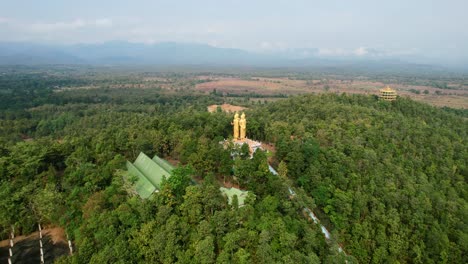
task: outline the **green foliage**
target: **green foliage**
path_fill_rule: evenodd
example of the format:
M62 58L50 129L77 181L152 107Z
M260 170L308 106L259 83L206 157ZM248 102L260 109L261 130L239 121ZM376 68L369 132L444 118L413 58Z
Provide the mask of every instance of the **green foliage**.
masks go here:
M172 193L177 199L181 199L182 197L185 193L185 189L192 183L192 179L191 177L194 173L193 169L191 167L187 166L188 167L179 167L174 169L171 176L167 181L163 182L163 188L165 187L164 184L167 184Z
M402 98L392 103L380 102L370 96L326 95L317 96L303 96L269 105L256 111L256 115L271 122L266 137L275 140L277 149L276 158L287 165L287 173L314 198L319 209L318 214L323 223L336 232L346 251L360 262L382 263L387 261L404 263L409 262L431 263L440 262L458 263L467 261L464 238L468 227L466 223L466 186L468 152L466 147L468 126L467 121L452 113ZM303 126L305 133L291 128Z
M276 148L273 164L279 164L280 178L269 173L266 153L258 150L251 159L245 147L224 146L220 143L231 134L231 116L222 112L206 113L206 105L223 103L220 94L204 95L180 89L177 93L159 88L108 88L116 83L128 83L121 76L67 77L63 74L48 78L32 74L1 75L0 84L0 237L5 238L11 225L15 226L18 234L27 234L35 230L38 222L65 227L77 247L75 256L59 259L61 263L342 263L347 257L348 263L381 263L385 262L416 263L467 263L467 222L467 124L464 111L438 109L403 98L391 103L378 101L374 97L340 95L300 96L251 108L248 113L252 138L274 143ZM142 201L123 180L122 171L126 160L134 160L140 151L160 156L180 164L158 194ZM219 191L219 183L233 175L241 187L250 191L243 207L230 206ZM318 226L307 221L301 212L305 206L312 208L350 256L339 254L333 243L327 244ZM73 87L93 84L94 88L61 90L53 87ZM183 75L165 74L183 84ZM295 185L296 196L291 198L287 185ZM192 184L191 176L202 184ZM232 153L240 156L232 161Z

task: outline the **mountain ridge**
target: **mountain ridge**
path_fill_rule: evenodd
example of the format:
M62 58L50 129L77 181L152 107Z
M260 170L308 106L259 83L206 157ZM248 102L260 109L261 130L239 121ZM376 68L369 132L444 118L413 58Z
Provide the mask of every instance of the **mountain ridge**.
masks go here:
M368 67L381 66L399 67L411 65L417 67L423 66L438 67L428 63L415 61L411 62L398 57L375 55L378 51L371 50L370 54L356 55L351 54L343 55L321 55L319 49L311 48L282 50L259 53L240 49L215 47L207 44L176 42L161 42L152 44L136 43L124 41L111 41L102 43L61 45L57 44L45 44L22 42L0 42L0 65L78 64L109 65L206 65L241 66L282 67L337 66L364 66Z

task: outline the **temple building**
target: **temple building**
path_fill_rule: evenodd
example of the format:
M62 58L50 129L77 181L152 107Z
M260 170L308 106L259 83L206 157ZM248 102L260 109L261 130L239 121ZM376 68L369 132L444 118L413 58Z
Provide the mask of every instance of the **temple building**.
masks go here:
M126 179L133 184L133 191L143 199L149 198L153 193L157 193L161 189L161 185L164 178L171 178L174 167L166 161L155 155L152 159L143 153L141 152L134 163L127 161L126 165L127 169ZM231 124L233 125L233 137L232 141L226 140L219 142L225 146L231 143L231 142L240 147L244 144L248 144L251 157L252 157L254 152L261 147L261 143L247 138L247 121L246 116L243 112L239 117L239 113L235 113L234 118ZM238 203L240 207L244 205L244 201L248 194L248 191L244 191L234 187L230 188L221 187L219 190L228 199L228 203L232 205L233 197L237 195Z
M141 152L133 164L128 161L126 165L128 172L129 176L136 177L136 181L134 185L135 191L141 198L145 199L151 196L154 192L158 192L161 187L161 183L164 177L167 179L171 176L172 171L174 167L164 160L155 155L151 160L148 156Z
M382 100L388 101L392 101L396 100L397 95L396 91L388 86L380 90L380 93L379 98Z

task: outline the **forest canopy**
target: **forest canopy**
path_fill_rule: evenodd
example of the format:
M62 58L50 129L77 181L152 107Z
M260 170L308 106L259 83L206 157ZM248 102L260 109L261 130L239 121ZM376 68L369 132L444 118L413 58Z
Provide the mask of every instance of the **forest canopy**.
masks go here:
M467 159L467 119L455 110L438 108L404 98L391 102L380 102L376 96L343 94L299 95L271 102L254 103L235 97L234 102L248 106L248 137L274 145L274 154L258 151L251 160L246 154L231 159L232 151L243 151L223 147L219 142L231 136L231 115L220 111L209 114L206 106L225 103L226 98L216 93L203 94L187 89L173 90L156 87L105 87L112 78L67 78L59 74L54 78L17 74L3 75L0 87L0 237L5 240L12 224L21 235L35 231L37 223L65 228L76 246L76 254L56 259L61 263L343 263L346 257L350 263L467 263L468 249ZM163 184L161 191L145 201L132 193L124 176L126 160L134 160L140 152L159 156L177 164L176 174ZM225 182L237 183L240 188L256 194L246 198L244 207L239 207L221 195L218 188ZM304 216L303 208L307 206L312 209L331 232L334 241L327 243L319 227ZM90 89L61 89L62 86L84 86L97 83L99 87ZM269 162L280 171L280 177L271 174L268 169ZM290 198L288 185L297 190L298 197ZM343 247L348 257L337 252L337 244ZM111 82L125 82L125 78L119 77Z

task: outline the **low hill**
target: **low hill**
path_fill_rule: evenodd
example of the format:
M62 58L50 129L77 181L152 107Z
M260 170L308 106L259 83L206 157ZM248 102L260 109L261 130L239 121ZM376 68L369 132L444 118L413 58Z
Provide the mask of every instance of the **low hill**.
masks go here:
M224 100L217 96L184 90L169 93L159 89L125 88L69 89L56 92L33 82L30 76L17 74L9 82L19 88L13 92L7 84L4 104L0 109L0 239L7 239L9 229L13 224L19 235L32 233L38 224L62 226L75 244L74 256L64 256L62 262L93 263L216 263L344 263L345 259L350 263L467 263L467 166L467 121L455 111L444 110L403 98L390 102L379 101L375 95L302 95L263 104L250 104L247 110L247 138L275 144L275 157L259 150L250 160L247 149L230 146L226 150L219 142L232 135L232 115L221 111L208 113L207 106L223 104ZM161 191L145 201L130 191L124 178L125 160L134 160L140 151L172 161L177 160L180 166L167 181L161 182ZM241 208L234 198L230 203L219 191L219 183L232 182L250 193ZM332 243L328 243L318 226L303 216L304 207L311 208L331 234ZM271 174L267 159L272 159L280 177ZM349 256L339 253L336 241ZM189 177L196 178L200 184L192 185ZM292 196L287 187L291 185L297 195ZM231 160L233 151L238 158Z
M276 143L277 161L287 164L288 175L314 199L320 211L321 219L329 219L329 226L338 234L346 251L358 259L360 263L398 262L403 263L433 263L438 262L467 263L467 199L468 123L465 119L428 105L401 98L394 102L382 102L371 96L351 95L327 95L318 96L300 96L287 100L277 102L256 110L250 119L267 121L258 126L265 126L265 140Z

